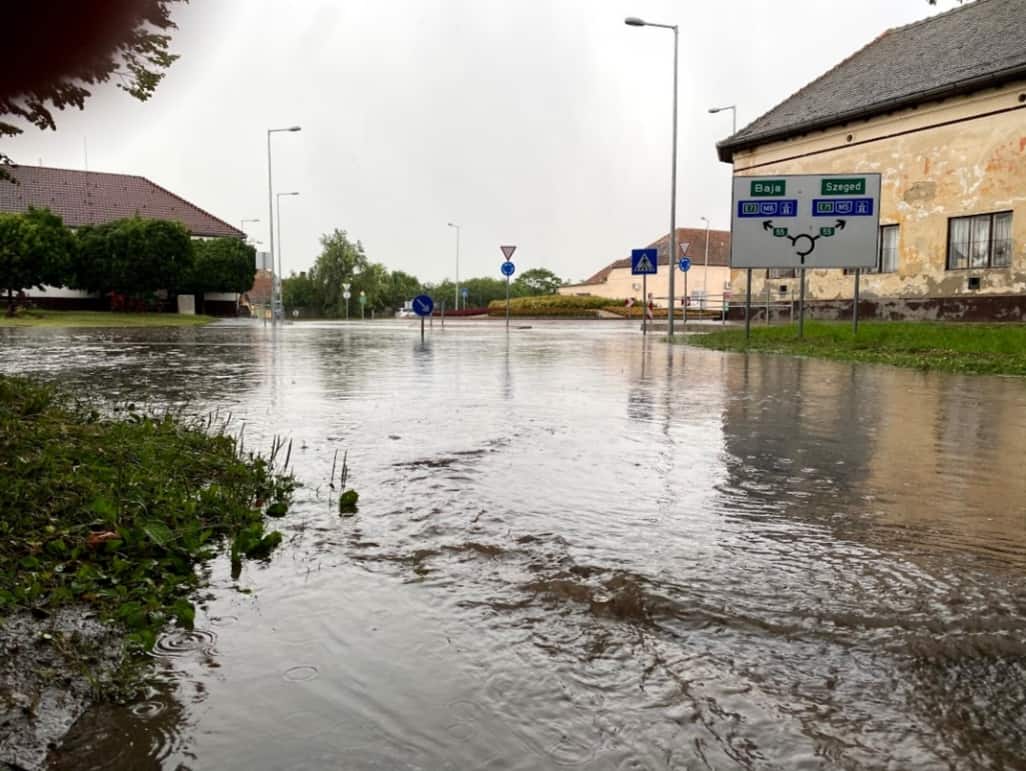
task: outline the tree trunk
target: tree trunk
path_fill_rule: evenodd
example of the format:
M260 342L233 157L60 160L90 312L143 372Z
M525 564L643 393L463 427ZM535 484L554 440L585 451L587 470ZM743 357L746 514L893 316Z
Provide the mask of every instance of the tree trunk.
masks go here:
M7 317L10 318L14 317L16 308L13 293L13 289L8 288L7 292L8 298L8 306L6 314Z

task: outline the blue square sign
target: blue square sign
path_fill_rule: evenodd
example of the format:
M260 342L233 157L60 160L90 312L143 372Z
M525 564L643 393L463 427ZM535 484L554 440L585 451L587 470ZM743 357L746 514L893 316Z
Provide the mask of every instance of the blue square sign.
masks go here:
M633 249L631 255L631 269L632 275L641 275L656 274L658 265L658 254L657 249L651 248L647 249Z

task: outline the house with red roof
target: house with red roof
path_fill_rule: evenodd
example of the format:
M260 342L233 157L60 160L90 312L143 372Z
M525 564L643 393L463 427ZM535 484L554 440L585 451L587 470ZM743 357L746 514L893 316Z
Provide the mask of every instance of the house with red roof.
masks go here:
M678 258L686 253L692 264L686 284L681 273L675 280L675 307L679 308L687 295L691 306L720 310L725 302L729 305L731 293L730 244L730 232L713 229L678 227L676 241L680 252L671 264L668 233L647 246L657 250L658 257L657 274L649 275L646 283L653 305L666 308L669 301L669 270L678 270ZM643 301L643 282L641 276L632 275L630 256L611 262L583 282L561 286L557 292L562 295L593 296L621 300L632 299L639 303Z
M96 225L133 216L179 222L196 238L228 237L246 239L244 232L189 201L142 176L35 166L20 166L7 169L14 182L0 182L0 212L23 213L31 207L48 209L62 218L65 224L72 229L88 225ZM94 309L100 306L102 300L93 293L59 287L26 290L30 300L53 307ZM221 297L220 292L216 297L208 294L207 303L228 303L233 309L237 298Z

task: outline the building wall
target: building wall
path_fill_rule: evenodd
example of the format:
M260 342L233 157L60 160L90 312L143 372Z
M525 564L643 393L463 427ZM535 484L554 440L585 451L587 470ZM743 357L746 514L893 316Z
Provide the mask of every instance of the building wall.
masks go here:
M863 298L910 299L927 308L927 298L956 298L967 301L991 299L996 304L1002 297L1026 295L1026 82L965 97L960 97L736 153L733 160L736 175L753 175L879 172L882 176L881 224L899 224L897 272L863 275L860 283ZM948 220L952 217L1012 210L1013 257L1011 267L947 271ZM810 300L849 300L853 297L854 277L837 270L809 270L807 274ZM752 295L764 296L766 289L765 270L754 270ZM769 279L770 296L781 297L780 286L796 288L796 279ZM745 275L734 270L734 287L743 292ZM968 289L970 275L980 278L980 289Z
M604 282L593 284L584 284L561 287L558 291L560 295L588 295L620 300L632 298L639 302L643 300L642 277L632 275L629 267L612 269ZM709 266L707 280L709 302L712 307L718 308L726 283L730 281L731 270L724 266ZM654 295L654 302L659 307L666 307L669 294L669 273L667 265L660 265L658 274L648 276L648 291ZM704 266L695 262L688 274L688 293L692 298L692 305L697 304L697 296L703 287ZM674 281L678 307L685 294L684 274L674 267L677 272Z

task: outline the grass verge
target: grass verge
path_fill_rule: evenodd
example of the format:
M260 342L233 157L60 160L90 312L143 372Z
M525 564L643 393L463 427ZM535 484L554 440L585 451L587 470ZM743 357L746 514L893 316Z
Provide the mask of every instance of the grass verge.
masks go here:
M44 618L64 606L83 604L124 627L130 647L149 649L167 622L191 628L195 611L189 597L203 579L197 567L227 546L231 549L233 572L237 573L244 558L266 558L282 538L279 532L265 532L265 517L285 515L294 485L292 478L274 469L276 451L267 459L242 452L235 439L205 421L188 421L168 415L154 418L126 408L118 419L102 417L96 411L61 398L52 388L21 379L0 376L0 618L23 610Z
M804 340L798 340L796 326L751 326L751 340L746 342L743 327L687 336L687 344L718 350L741 351L746 350L817 357L847 361L870 362L922 369L971 374L994 374L1026 376L1026 325L910 322L863 322L857 335L853 334L850 324L841 322L806 322ZM684 339L676 336L672 342L681 343Z
M170 327L184 327L201 326L212 322L214 317L199 315L185 315L169 313L121 313L90 311L61 311L32 309L20 311L13 319L0 314L0 327Z

